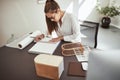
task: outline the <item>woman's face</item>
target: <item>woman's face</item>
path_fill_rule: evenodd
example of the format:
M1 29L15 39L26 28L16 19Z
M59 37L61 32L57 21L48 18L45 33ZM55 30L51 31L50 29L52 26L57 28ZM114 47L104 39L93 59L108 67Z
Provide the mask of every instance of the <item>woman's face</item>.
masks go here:
M60 22L59 21L61 17L59 8L56 12L49 12L45 14L47 17L48 18L52 21L56 22Z

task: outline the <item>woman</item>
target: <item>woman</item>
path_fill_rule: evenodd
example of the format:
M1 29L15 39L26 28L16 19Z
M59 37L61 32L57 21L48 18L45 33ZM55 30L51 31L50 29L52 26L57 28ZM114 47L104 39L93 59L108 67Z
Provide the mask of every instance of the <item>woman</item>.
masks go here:
M73 42L78 41L80 42L81 40L81 36L82 34L80 32L80 26L77 19L75 19L75 17L71 14L61 10L59 5L58 4L55 0L47 0L45 6L44 11L45 13L47 26L48 30L48 34L49 34L51 35L54 30L56 32L58 37L55 38L51 38L53 39L49 41L52 42L57 42L61 40ZM37 41L44 37L43 33L42 35L38 35L35 39Z

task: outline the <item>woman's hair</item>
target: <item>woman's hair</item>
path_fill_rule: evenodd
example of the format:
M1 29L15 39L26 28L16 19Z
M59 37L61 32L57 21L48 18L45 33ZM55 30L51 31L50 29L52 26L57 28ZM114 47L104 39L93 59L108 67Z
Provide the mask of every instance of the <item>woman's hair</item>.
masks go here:
M57 10L61 8L59 7L58 3L54 0L46 0L44 11L46 13L56 13ZM47 18L47 15L46 17L46 21L49 33L51 34L53 30L57 30L58 28L57 22L51 21L51 19Z

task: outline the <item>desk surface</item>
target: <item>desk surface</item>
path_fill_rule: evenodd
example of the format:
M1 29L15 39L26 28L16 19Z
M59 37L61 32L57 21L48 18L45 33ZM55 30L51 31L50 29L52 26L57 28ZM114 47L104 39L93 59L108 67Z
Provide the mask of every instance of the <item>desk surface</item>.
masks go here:
M11 48L4 46L0 48L0 80L49 80L51 79L47 79L45 78L39 77L36 75L34 63L34 59L37 54L34 54L28 53L28 50L35 44L33 43L29 45L29 46L22 50ZM80 77L68 76L67 74L69 61L70 62L78 61L77 60L75 56L67 57L64 56L64 71L61 76L60 79L61 80L85 80L85 77ZM62 56L61 51L61 45L65 42L61 42L53 54L55 55L59 55Z

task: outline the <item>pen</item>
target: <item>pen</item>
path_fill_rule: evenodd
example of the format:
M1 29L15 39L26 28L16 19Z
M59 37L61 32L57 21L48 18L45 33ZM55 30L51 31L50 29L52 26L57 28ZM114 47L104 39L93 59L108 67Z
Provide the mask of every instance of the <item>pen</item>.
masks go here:
M30 38L36 38L32 36L31 36ZM38 38L40 40L43 38Z
M36 37L30 36L30 38L34 38Z
M30 37L30 38L34 38L34 42L36 42L37 42L43 38L38 37L38 40L36 41L35 38L37 37L31 36Z

